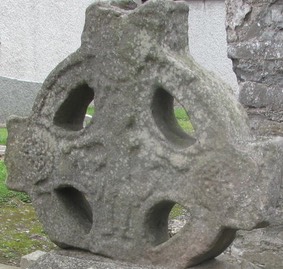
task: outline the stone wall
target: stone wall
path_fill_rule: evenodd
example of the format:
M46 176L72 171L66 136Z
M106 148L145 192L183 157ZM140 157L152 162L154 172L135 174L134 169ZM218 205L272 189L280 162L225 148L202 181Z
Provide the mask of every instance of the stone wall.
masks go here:
M251 121L251 126L257 134L270 135L283 135L283 30L283 0L226 0L227 8L227 21L228 55L233 61L234 68L240 87L240 102L247 108Z
M240 88L240 93L239 97L242 104L246 107L250 120L250 124L256 135L266 135L283 136L283 21L283 0L226 0L227 10L227 24L228 56L232 59L234 70L236 74ZM283 262L283 255L282 251L283 243L283 228L281 216L282 216L283 200L282 197L275 210L276 211L270 227L249 232L240 232L231 249L232 255L247 259L264 268L281 269Z

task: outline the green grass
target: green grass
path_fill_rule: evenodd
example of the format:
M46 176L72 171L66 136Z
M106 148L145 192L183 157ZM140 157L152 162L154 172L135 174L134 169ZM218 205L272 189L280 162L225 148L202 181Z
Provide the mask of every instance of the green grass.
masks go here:
M181 205L177 204L176 203L170 212L169 217L169 219L173 219L178 217L179 216L183 214L184 209Z
M180 126L185 132L190 134L194 132L194 127L193 127L189 117L185 109L181 108L176 108L174 112L175 112L175 116Z
M0 128L0 145L6 145L7 141L7 139L8 133L6 128Z
M8 204L0 205L0 215L1 223L0 230L1 234L0 241L0 263L19 266L20 258L24 255L31 253L37 250L40 250L48 252L56 247L48 238L40 222L39 222L35 212L31 204L25 203L20 203L16 201Z
M16 192L8 189L5 183L7 176L7 170L3 160L0 160L0 217L1 221L0 230L1 237L0 238L0 263L15 265L19 266L21 256L37 251L35 250L49 251L55 248L55 246L48 238L42 226L37 217L28 195L22 192Z
M53 243L50 242L43 230L42 226L39 222L32 206L28 195L22 192L16 192L8 189L5 183L7 176L7 170L3 160L0 160L0 216L1 222L0 231L1 235L0 240L0 263L15 265L19 266L19 263L21 256L28 254L37 250L49 251L55 247Z
M95 109L93 105L90 105L87 109L86 115L87 114L93 116L95 113Z

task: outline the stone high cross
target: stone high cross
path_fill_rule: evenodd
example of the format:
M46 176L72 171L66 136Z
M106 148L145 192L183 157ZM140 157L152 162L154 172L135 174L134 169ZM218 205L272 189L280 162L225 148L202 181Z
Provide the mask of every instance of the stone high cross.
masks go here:
M8 122L9 135L6 161L9 172L8 184L10 188L26 192L31 196L39 217L51 239L62 248L77 248L114 259L141 264L151 264L180 269L195 265L219 255L233 240L237 229L251 229L267 225L279 196L282 177L282 139L277 138L256 140L251 136L245 111L233 96L228 86L198 66L188 53L187 26L188 7L184 2L168 0L151 0L132 10L102 2L91 5L87 11L81 47L56 67L46 80L37 98L29 118L15 117ZM168 238L168 214L177 202L190 212L190 220L176 236ZM195 130L193 135L186 134L178 125L174 115L174 99L182 105L188 113ZM83 122L87 107L93 100L96 111L91 123L84 128Z

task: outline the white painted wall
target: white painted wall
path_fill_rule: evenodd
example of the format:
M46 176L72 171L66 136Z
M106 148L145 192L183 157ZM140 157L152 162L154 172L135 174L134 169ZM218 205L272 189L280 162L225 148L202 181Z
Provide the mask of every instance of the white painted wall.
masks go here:
M189 21L189 45L191 54L197 62L208 70L213 72L224 80L228 84L232 87L235 94L238 95L238 90L239 92L236 76L232 69L232 61L227 56L227 46L225 25L226 17L226 8L224 0L187 0L190 6Z
M93 0L0 0L0 76L18 79L20 80L42 82L54 67L67 56L74 51L80 46L80 38L84 23L85 8L95 1ZM224 0L188 0L191 9L189 17L190 31L189 29L190 45L190 51L194 58L203 66L220 76L236 90L237 84L235 76L232 70L231 61L227 59L226 46L225 17L226 12Z
M68 55L80 46L80 36L83 29L84 22L85 10L94 0L0 0L0 76L14 78L22 80L42 82L53 68Z

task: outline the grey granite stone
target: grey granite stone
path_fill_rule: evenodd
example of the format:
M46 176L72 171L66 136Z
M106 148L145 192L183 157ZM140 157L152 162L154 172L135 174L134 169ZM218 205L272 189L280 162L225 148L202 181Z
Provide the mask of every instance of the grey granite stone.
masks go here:
M240 1L226 0L227 6L228 55L233 61L234 70L237 76L240 87L240 101L246 107L252 122L258 121L260 123L254 124L255 128L254 133L260 135L278 135L282 136L283 130L283 95L282 91L283 81L283 14L283 0L264 0L260 1L242 0ZM270 125L276 125L278 132L270 132Z
M32 265L27 269L45 269L49 268L56 269L92 269L90 268L97 269L162 269L161 267L143 266L143 267L132 264L119 262L110 260L106 258L101 257L82 252L76 251L60 251L58 252L55 251L48 253L40 258Z
M282 250L283 242L283 231L282 226L270 227L263 229L255 230L250 232L242 231L239 232L238 235L231 248L231 255L240 259L245 259L257 265L261 268L270 269L282 269L283 261L283 254Z
M156 266L179 269L194 266L217 256L225 250L233 240L238 229L251 229L266 226L272 219L281 193L282 177L283 138L263 138L255 140L250 132L247 114L227 86L218 79L198 66L188 54L187 25L188 7L184 2L168 0L150 0L134 9L105 2L94 3L87 10L81 47L56 67L45 81L28 118L15 117L8 122L9 139L5 159L9 171L8 184L10 188L27 192L31 196L38 215L51 239L60 247L80 249L115 260L137 264L136 267ZM190 220L177 235L170 238L168 232L168 217L172 208L177 202L190 213ZM195 132L187 134L180 128L174 115L174 98L189 113ZM96 111L89 124L84 127L83 123L87 107L93 100Z
M240 86L240 101L246 108L249 115L251 128L256 135L273 136L283 136L283 93L282 89L283 83L283 14L283 0L268 0L258 1L244 0L238 1L226 0L228 13L227 15L228 53L233 62L234 67ZM255 261L264 268L280 269L283 268L283 235L282 230L283 192L282 185L280 185L281 191L280 198L275 209L274 215L270 222L272 226L265 229L256 230L251 232L240 232L231 249L234 255Z
M21 258L20 265L21 269L26 269L36 262L40 257L46 254L47 253L42 251L38 250L34 252L23 256Z
M3 264L0 264L0 269L19 269L19 267L11 266Z
M0 77L0 125L5 125L8 118L12 115L17 115L28 116L31 111L35 98L42 84L33 82L23 81L2 77Z
M94 269L165 269L164 267L150 266L140 266L133 264L114 261L86 253L75 251L54 251L41 257L32 265L27 269ZM241 261L237 260L233 258L222 255L218 258L205 263L191 268L192 269L260 269L263 267L258 267L255 265L242 259ZM175 269L174 265L171 269Z

